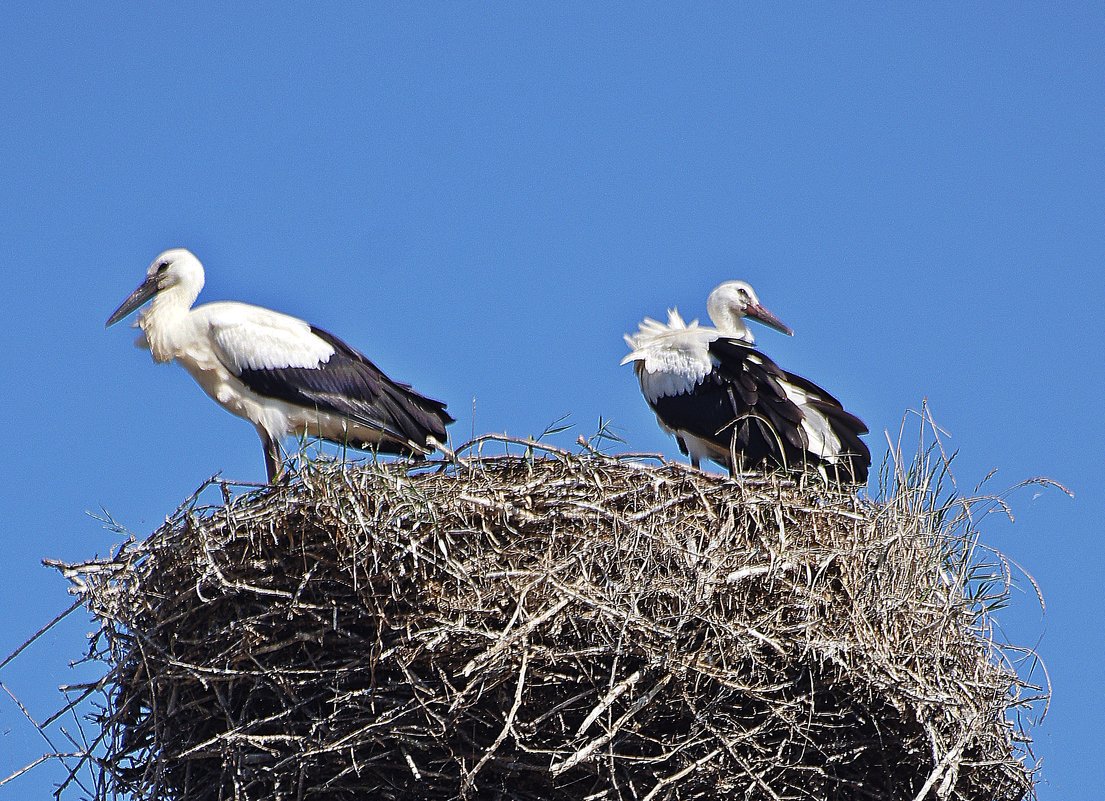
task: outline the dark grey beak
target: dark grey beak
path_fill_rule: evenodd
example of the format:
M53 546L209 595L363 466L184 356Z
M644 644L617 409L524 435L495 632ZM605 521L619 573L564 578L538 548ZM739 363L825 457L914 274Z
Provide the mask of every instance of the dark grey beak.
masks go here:
M104 327L109 327L118 322L150 300L158 290L157 276L150 276L109 316Z
M745 311L745 316L755 319L768 326L789 336L793 336L794 331L771 312L759 304L750 304Z

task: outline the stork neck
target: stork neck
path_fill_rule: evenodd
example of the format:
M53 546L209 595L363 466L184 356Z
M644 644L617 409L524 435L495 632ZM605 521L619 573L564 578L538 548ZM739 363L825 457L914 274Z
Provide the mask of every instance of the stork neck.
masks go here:
M735 313L727 306L719 307L715 304L708 304L707 310L714 327L728 338L737 339L749 345L755 345L755 337L745 324L743 316Z
M168 361L178 356L188 339L189 328L188 319L189 311L198 294L183 285L176 285L160 292L155 296L150 305L139 317L139 323L148 342L153 358L159 362Z

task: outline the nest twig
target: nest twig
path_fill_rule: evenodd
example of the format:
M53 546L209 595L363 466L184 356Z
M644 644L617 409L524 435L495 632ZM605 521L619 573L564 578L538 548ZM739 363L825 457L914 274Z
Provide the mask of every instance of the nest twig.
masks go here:
M732 480L674 465L533 449L521 456L462 456L431 464L309 465L288 485L232 497L213 507L184 506L153 535L105 560L61 567L100 624L91 655L108 665L94 761L104 789L143 799L521 799L948 799L1014 801L1032 793L1032 777L1014 715L1034 699L991 638L985 607L1003 594L980 581L974 526L931 502L931 487L914 485L876 503L808 479L753 476Z

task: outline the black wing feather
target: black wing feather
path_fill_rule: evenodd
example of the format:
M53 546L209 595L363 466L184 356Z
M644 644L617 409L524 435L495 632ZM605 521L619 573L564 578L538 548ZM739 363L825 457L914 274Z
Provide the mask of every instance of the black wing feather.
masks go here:
M661 398L651 405L667 426L710 442L727 453L732 442L743 468L774 467L792 468L823 461L808 451L809 443L802 425L804 414L801 407L788 398L783 382L794 385L810 396L812 406L824 414L850 456L837 465L825 465L827 469L835 469L839 480L865 482L870 461L869 450L858 437L868 431L862 421L844 410L835 398L808 380L782 370L767 356L738 340L718 339L709 346L718 365L693 392Z
M794 373L785 372L786 380L791 384L802 390L810 399L809 404L823 414L828 420L833 432L841 442L842 452L847 455L842 464L836 466L839 475L842 479L862 483L866 483L871 462L870 450L860 437L870 432L868 427L861 419L844 409L839 400L815 383Z
M768 463L776 465L795 462L788 455L801 449L804 443L800 426L801 412L788 398L778 382L785 374L768 358L748 346L728 340L719 340L710 346L719 365L692 392L660 398L652 405L658 416L671 428L713 443L727 452L732 441L745 467L755 467Z
M237 375L251 390L259 394L346 417L358 424L384 432L397 441L373 442L370 446L383 452L407 454L413 452L406 442L424 446L430 436L445 443L447 425L454 422L443 403L419 394L409 385L392 380L363 355L332 334L312 326L311 332L334 347L334 353L327 362L315 368L246 369Z

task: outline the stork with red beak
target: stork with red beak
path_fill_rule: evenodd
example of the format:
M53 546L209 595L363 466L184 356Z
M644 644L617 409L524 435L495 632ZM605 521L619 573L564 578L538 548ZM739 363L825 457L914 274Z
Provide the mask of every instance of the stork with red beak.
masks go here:
M706 458L726 467L733 473L749 470L779 469L790 470L815 469L828 479L843 483L866 483L871 452L859 437L869 431L862 421L845 410L832 395L806 379L783 370L755 347L755 337L744 321L755 320L790 336L794 332L761 304L752 287L744 281L728 281L713 289L706 303L713 328L685 322L676 310L669 310L667 325L646 317L635 334L624 337L631 350L621 363L633 363L644 397L656 415L661 428L675 436L683 453L688 454L695 468Z

